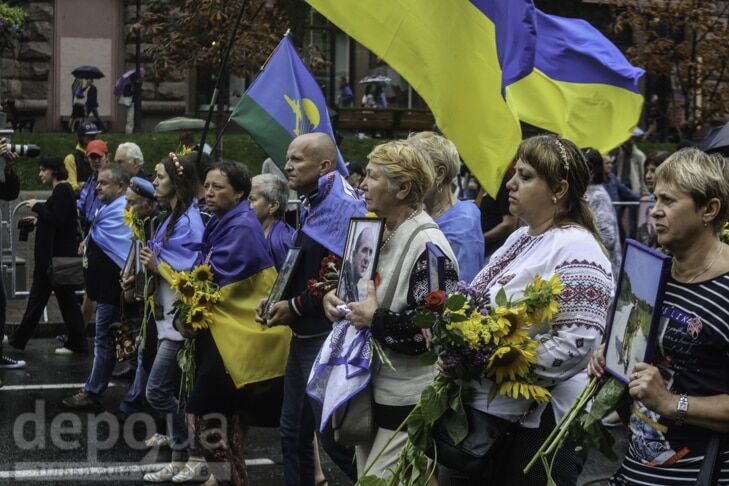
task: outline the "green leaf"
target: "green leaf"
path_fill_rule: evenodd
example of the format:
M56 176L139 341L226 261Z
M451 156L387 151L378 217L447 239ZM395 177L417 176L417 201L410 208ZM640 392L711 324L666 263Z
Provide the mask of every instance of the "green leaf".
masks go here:
M356 484L359 486L387 486L387 480L371 475L360 477Z
M508 304L508 300L504 288L502 287L497 294L495 298L495 301L498 307L504 307Z
M436 320L435 315L429 312L422 312L417 314L413 318L413 322L416 326L420 328L425 329L431 328L434 324Z
M452 311L460 310L464 305L467 299L461 294L455 293L448 297L445 306L448 309Z
M449 318L451 322L462 322L467 320L466 316L462 314L459 314L455 313L453 314L449 314Z
M433 424L444 414L448 407L448 397L443 389L437 390L434 387L430 386L423 390L421 395L420 404L424 421L429 425Z
M438 359L438 355L431 351L427 351L421 355L418 359L418 364L422 366L428 366L432 365L436 363Z
M468 423L465 411L463 408L458 412L451 411L443 417L445 427L449 436L454 443L458 444L464 440L468 434Z

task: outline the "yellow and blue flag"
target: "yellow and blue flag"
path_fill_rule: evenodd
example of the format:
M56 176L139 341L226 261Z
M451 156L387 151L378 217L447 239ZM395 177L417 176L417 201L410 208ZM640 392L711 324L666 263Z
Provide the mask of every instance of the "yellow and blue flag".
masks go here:
M537 10L535 18L537 38L533 72L527 76L509 85L507 91L510 102L515 106L520 120L561 135L581 147L593 147L605 153L619 145L629 138L640 117L643 101L638 85L639 78L645 73L643 69L632 66L616 46L585 20L549 15Z
M288 145L296 136L313 132L327 133L334 141L334 135L324 96L319 86L302 61L288 37L284 36L259 75L245 93L232 113L230 119L245 129L280 168L284 168ZM344 175L348 175L344 160L338 151L337 170Z
M455 143L465 163L490 194L495 195L521 140L521 131L516 112L508 104L504 95L504 87L529 74L532 70L536 33L534 29L534 7L529 0L387 0L362 0L354 1L332 0L307 0L314 8L348 34L374 52L406 79L426 102L433 113L437 124L444 134Z

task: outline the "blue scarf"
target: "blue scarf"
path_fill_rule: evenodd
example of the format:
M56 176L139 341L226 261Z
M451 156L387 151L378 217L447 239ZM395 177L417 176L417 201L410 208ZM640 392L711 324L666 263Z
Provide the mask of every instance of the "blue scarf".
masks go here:
M157 229L153 238L147 244L155 255L158 265L164 260L174 271L186 271L191 269L197 258L197 252L185 245L202 242L204 228L197 204L194 200L187 209L177 220L172 233L168 239L164 239L172 215L167 216L161 226Z
M93 220L90 234L94 242L121 268L126 260L131 246L132 236L130 228L125 225L123 218L126 202L124 196L119 196L115 200L108 204L103 205L99 208Z
M92 175L87 180L82 189L77 202L77 207L82 217L88 222L92 222L97 211L102 205L98 198L96 191L96 186L97 182L95 177Z
M301 211L302 231L308 236L336 255L342 257L346 242L350 218L364 216L367 211L365 202L357 191L350 186L341 174L334 171L319 177L317 193L310 198L309 203L302 205Z
M275 220L266 238L266 242L270 253L272 257L277 271L282 266L289 249L293 244L295 230L283 220Z

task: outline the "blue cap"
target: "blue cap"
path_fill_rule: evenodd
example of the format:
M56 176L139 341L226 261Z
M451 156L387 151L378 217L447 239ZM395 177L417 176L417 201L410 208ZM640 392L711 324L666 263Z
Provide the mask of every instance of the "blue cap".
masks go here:
M154 188L151 182L141 177L136 176L131 178L130 187L135 193L149 199L154 199Z

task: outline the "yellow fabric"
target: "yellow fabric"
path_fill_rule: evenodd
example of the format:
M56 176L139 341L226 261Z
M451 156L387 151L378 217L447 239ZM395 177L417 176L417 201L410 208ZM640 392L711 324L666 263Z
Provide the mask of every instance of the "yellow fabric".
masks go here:
M79 188L77 177L77 169L74 155L73 153L67 155L64 159L64 165L68 173L67 181L70 183L74 191L78 192ZM80 150L84 150L80 145L76 145L76 149Z
M172 287L174 279L177 272L165 261L161 260L157 268L160 276Z
M278 326L270 328L254 321L256 307L261 298L266 298L270 292L277 275L275 268L270 267L246 279L221 288L222 300L213 307L211 332L224 363L236 386L240 388L248 384L283 376L285 369L292 334L289 326Z
M630 138L633 130L640 118L643 102L643 95L619 87L595 83L576 83L553 80L535 68L531 74L508 87L507 93L521 120L538 127L558 134L572 141L579 147L592 147L605 154Z
M515 111L508 106L501 94L502 75L497 55L494 23L467 0L362 0L356 1L330 0L306 0L317 10L344 31L382 58L395 70L405 78L427 103L434 115L437 125L456 145L466 165L490 194L496 196L504 174L514 155L521 140L521 130Z

